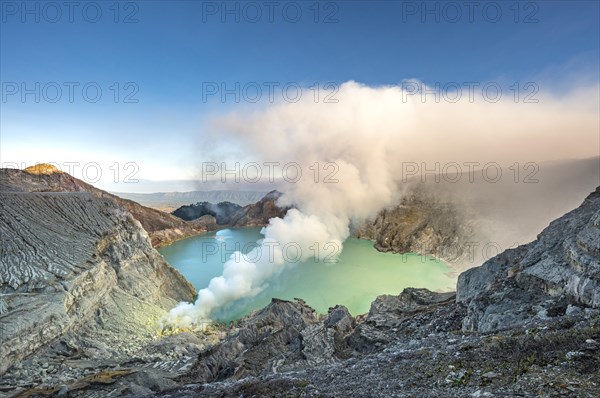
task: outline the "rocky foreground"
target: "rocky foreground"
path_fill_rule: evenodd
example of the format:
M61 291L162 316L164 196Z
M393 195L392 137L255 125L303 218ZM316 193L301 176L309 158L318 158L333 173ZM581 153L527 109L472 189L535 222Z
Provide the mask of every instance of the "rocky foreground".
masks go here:
M18 175L13 171L1 174L0 228L2 243L0 250L0 397L66 396L73 397L241 397L445 397L600 396L600 187L577 208L552 223L531 243L507 251L460 275L456 293L434 293L424 289L407 289L398 296L380 296L374 301L368 314L354 317L341 305L321 316L299 299L292 302L274 299L270 305L231 325L212 324L203 331L163 335L156 322L179 300L191 301L195 292L190 284L153 249L151 239L135 216L114 199L81 188L59 186L73 182L69 177ZM250 207L246 219L258 218L262 210Z
M300 300L293 302L274 301L264 309L243 320L223 341L200 354L198 361L187 374L176 379L185 386L158 395L163 397L268 396L363 397L445 397L520 396L543 397L557 396L600 397L600 186L580 207L550 224L534 242L500 254L483 265L461 274L457 287L457 295L430 292L424 289L407 289L398 296L379 296L367 315L353 318L343 306L332 308L326 316L320 317Z

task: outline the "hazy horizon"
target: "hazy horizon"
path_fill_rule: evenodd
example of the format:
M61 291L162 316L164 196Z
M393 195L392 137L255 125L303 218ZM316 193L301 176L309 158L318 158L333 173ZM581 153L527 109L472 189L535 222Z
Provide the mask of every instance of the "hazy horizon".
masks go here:
M598 155L598 90L600 61L598 3L582 1L522 4L516 9L507 3L491 3L500 10L498 18L478 10L461 9L458 19L451 18L444 6L432 14L413 2L326 2L317 10L304 3L289 3L301 11L297 19L277 9L272 16L264 8L258 21L249 17L241 6L237 13L209 7L213 2L185 2L166 8L159 2L123 3L118 11L104 4L99 18L59 9L62 18L54 19L40 7L40 15L4 7L1 34L2 104L0 162L3 167L27 167L39 162L69 163L81 173L84 166L94 181L98 171L100 187L130 179L165 180L199 179L204 162L226 162L231 169L235 162L277 162L277 156L261 157L239 131L262 128L258 124L309 111L314 119L326 118L332 111L342 118L372 124L371 134L377 136L376 108L357 111L356 105L365 103L403 115L402 121L386 115L399 143L411 147L416 158L473 162L483 152L498 153L504 141L516 150L513 157L493 161L538 161ZM317 143L325 125L312 123L310 137ZM293 139L264 142L272 148L293 145ZM277 122L281 139L296 127ZM254 56L254 44L261 43L264 49L261 56ZM448 154L440 152L448 146L464 150ZM489 121L475 120L479 113ZM309 120L296 118L297 126ZM344 128L363 128L358 123Z

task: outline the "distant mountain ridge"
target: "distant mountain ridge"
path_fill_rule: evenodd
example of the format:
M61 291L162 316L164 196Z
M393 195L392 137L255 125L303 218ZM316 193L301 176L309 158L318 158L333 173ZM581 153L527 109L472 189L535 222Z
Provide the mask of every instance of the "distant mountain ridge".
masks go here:
M262 199L266 192L264 191L245 191L223 190L215 190L211 191L168 192L146 193L133 193L113 192L113 194L123 198L135 201L145 206L162 209L169 209L173 210L179 207L193 203L203 202L216 203L227 201L242 206L254 203Z

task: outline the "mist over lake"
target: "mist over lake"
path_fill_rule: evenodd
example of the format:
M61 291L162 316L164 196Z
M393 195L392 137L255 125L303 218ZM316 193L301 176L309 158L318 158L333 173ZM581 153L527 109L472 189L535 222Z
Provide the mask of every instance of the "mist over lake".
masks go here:
M354 316L368 312L371 302L380 294L395 294L406 287L417 286L439 291L452 291L455 287L456 278L446 264L433 258L414 254L397 254L377 252L370 241L350 238L344 242L343 249L337 261L328 263L311 260L286 267L266 284L263 290L254 297L239 300L214 312L212 317L217 320L226 321L238 319L257 309L262 308L274 298L291 300L297 297L301 298L320 313L326 313L329 308L338 304L345 305ZM223 265L234 251L240 250L245 253L256 247L256 241L263 237L260 233L261 228L249 228L227 229L198 236L175 242L169 246L158 249L167 261L181 272L198 290L206 287L212 278L222 274Z

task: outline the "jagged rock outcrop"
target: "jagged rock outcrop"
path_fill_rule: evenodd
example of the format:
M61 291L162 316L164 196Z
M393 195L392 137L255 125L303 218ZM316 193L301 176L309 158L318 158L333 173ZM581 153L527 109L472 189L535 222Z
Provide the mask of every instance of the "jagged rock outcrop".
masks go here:
M215 204L207 202L199 202L195 204L185 205L180 207L171 213L172 214L186 221L190 221L198 219L203 216L207 215L215 217L216 223L220 225L229 224L232 217L235 214L242 208L242 206L226 201Z
M335 362L348 356L349 348L345 342L346 337L355 329L355 320L344 306L332 307L326 316L320 316L302 300L289 301L274 299L269 305L242 319L223 341L199 354L198 361L186 376L180 378L179 382L213 382L230 378L238 379L322 364Z
M205 202L200 202L195 204L182 206L172 213L183 220L199 222L201 217L206 216L210 216L214 217L217 225L227 225L237 227L263 226L268 224L269 220L274 217L284 217L289 208L281 208L277 206L277 201L283 193L276 191L271 191L256 203L250 204L243 207L230 202L223 202L216 204ZM209 228L209 224L203 223Z
M168 213L142 206L135 202L120 198L105 191L96 188L66 173L60 171L53 166L45 164L40 164L24 170L12 169L0 169L0 192L88 192L97 197L110 199L125 210L129 212L139 221L150 236L153 246L158 247L168 244L176 240L201 233L207 231L207 227L202 221L186 222Z
M463 325L466 330L488 331L515 326L531 319L531 314L537 314L541 317L555 316L557 312L564 312L569 304L594 308L600 307L600 186L595 192L589 195L581 206L553 222L539 234L536 241L504 252L486 262L480 267L469 270L460 275L457 286L458 301L468 304L469 313Z
M202 353L198 362L191 370L194 381L210 382L233 377L239 378L247 376L257 376L268 369L272 371L303 359L302 351L304 338L302 332L308 325L316 324L318 319L315 311L300 300L293 302L274 299L269 305L241 321L239 327L239 332L229 336L226 340Z
M372 240L376 249L383 252L406 253L416 253L433 256L458 267L464 264L473 264L479 259L474 256L479 253L474 248L474 244L479 241L482 235L477 224L469 213L457 204L442 197L436 197L432 194L421 189L411 189L410 193L402 197L400 204L394 207L380 211L375 219L367 221L354 230L354 235L359 238Z
M211 231L216 230L220 227L217 224L216 219L214 216L210 215L204 215L193 221L203 226L208 230Z
M256 203L248 205L237 211L230 219L230 225L235 227L250 226L262 226L267 225L270 219L276 217L283 218L289 208L281 208L277 206L277 200L281 197L282 193L275 190L265 195L261 200Z
M379 350L394 339L394 333L409 319L415 314L434 309L438 305L451 303L455 297L454 293L437 293L422 289L406 289L400 296L379 296L373 304L368 314L357 321L343 305L330 308L328 314L319 316L303 300L288 301L275 299L266 307L246 317L240 321L226 339L200 354L198 362L181 381L206 383L232 378L237 379L274 373L291 371L340 362L360 353L374 352Z
M2 192L0 204L0 233L2 241L0 248L0 326L2 338L0 342L0 374L5 372L11 365L62 336L90 324L102 323L102 319L121 320L120 330L138 334L147 333L155 327L149 321L182 300L192 300L195 289L153 249L148 236L138 221L108 198L100 198L88 192ZM138 303L144 313L139 315L133 308L122 312L122 317L106 311L114 301L123 303L127 300ZM118 295L129 299L116 300ZM131 322L131 331L126 325Z

